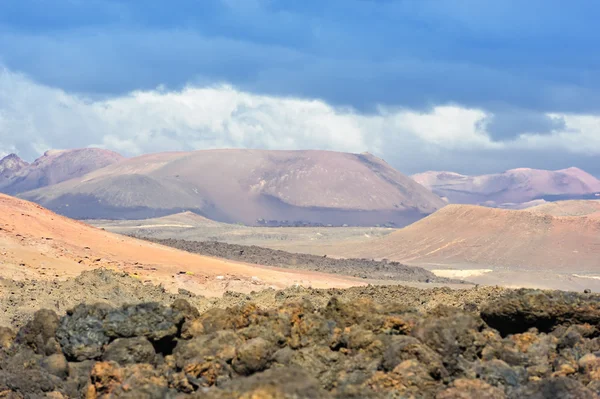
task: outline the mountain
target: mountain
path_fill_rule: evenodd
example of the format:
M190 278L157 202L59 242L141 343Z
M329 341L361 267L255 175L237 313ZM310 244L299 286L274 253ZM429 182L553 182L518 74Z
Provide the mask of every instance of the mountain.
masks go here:
M59 213L76 218L138 219L158 217L183 211L192 211L214 220L232 223L257 224L288 224L299 221L317 224L350 225L371 225L392 222L399 226L413 222L446 205L439 197L379 159L369 154L353 154L325 151L292 151L236 150L231 149L151 154L126 160L95 171L76 179L22 194L22 197L39 203Z
M355 246L347 251L347 256L375 258L386 258L416 265L450 265L464 267L499 267L522 271L533 270L577 273L581 272L600 273L600 218L596 216L556 216L528 210L513 210L497 209L471 205L449 205L426 218L377 240Z
M452 203L477 204L496 206L506 203L519 204L538 199L555 200L562 199L593 198L595 194L600 192L600 180L578 168L571 168L555 171L520 168L496 174L473 176L468 176L450 172L431 171L413 175L412 178L438 195L446 198Z
M11 178L20 171L27 167L29 164L25 161L20 158L15 154L11 154L1 159L0 160L0 187L4 181Z
M92 148L65 150L50 150L31 164L27 164L14 155L10 155L0 162L0 166L6 160L8 165L15 165L10 174L0 181L0 192L8 194L16 194L39 188L56 184L69 179L82 176L90 172L121 161L126 158L116 153L108 150Z
M206 257L111 233L59 215L30 202L0 194L0 280L4 278L42 280L77 276L83 271L101 267L129 273L143 281L161 284L171 292L176 292L180 288L205 295L220 295L227 289L245 292L268 287L282 288L300 283L325 288L364 285L362 281L346 277L313 272L270 268Z

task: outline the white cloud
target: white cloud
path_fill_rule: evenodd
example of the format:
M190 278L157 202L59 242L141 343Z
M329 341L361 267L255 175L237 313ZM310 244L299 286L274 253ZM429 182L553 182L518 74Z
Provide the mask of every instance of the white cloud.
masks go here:
M565 120L565 130L547 135L525 134L510 142L494 142L485 131L485 120L491 115L482 110L466 108L456 105L437 106L425 112L402 109L381 108L374 114L360 114L350 109L336 108L322 101L258 95L240 91L230 86L206 87L189 87L175 93L162 90L134 92L124 96L96 100L37 84L22 75L0 69L0 153L16 150L23 156L31 158L50 148L102 146L131 156L149 152L231 147L277 149L327 149L352 152L369 151L392 160L405 158L417 163L420 158L433 158L442 152L515 149L562 149L575 153L600 154L600 118L595 116L567 115L548 115ZM431 168L430 160L423 161L421 169Z

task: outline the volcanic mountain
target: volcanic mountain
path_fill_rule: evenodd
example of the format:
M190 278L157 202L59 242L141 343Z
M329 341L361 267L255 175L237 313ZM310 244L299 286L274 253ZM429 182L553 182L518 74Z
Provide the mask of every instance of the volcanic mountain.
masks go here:
M392 222L399 226L408 224L444 206L445 202L427 189L370 154L353 154L324 151L209 150L204 151L159 153L129 159L62 183L25 193L21 196L62 214L75 218L136 219L158 217L183 211L192 211L217 221L248 224L273 223L288 224L294 221L339 225L371 225Z
M122 161L124 157L112 151L92 148L64 150L50 150L31 164L28 164L13 154L0 161L0 192L13 195L31 190L56 184L66 180L81 176L100 168Z
M578 168L571 168L555 171L520 168L509 170L503 173L474 176L468 176L450 172L440 172L434 171L417 174L412 176L414 180L428 188L441 197L445 197L452 203L476 204L496 206L506 203L512 203L519 204L538 199L554 200L563 199L593 198L595 193L600 193L600 180Z
M556 216L525 210L507 210L468 205L448 205L439 211L409 226L376 240L339 251L346 256L376 258L386 258L416 265L442 265L491 267L495 266L517 270L525 270L600 273L600 219L596 216Z
M17 173L28 166L29 164L25 161L20 158L15 154L11 154L1 159L0 160L0 187L4 184L5 180L13 177Z
M25 279L48 279L73 277L84 271L103 267L114 270L127 272L143 281L153 282L175 291L180 288L206 295L219 295L228 289L246 292L259 288L275 287L280 288L297 284L310 285L317 287L345 287L365 284L357 279L305 271L285 270L216 259L193 254L111 233L53 213L31 202L0 194L0 278Z

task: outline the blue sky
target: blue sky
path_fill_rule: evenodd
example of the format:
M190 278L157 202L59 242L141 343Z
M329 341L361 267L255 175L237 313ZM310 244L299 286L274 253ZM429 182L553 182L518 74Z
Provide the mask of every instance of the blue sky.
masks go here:
M427 169L452 169L477 173L523 166L558 168L575 165L600 173L595 157L600 153L600 130L594 130L594 117L600 113L600 33L596 27L600 3L592 1L370 0L285 1L281 0L182 0L170 2L151 0L1 0L0 5L0 64L3 68L0 99L0 151L16 151L31 159L45 147L101 145L132 155L161 149L168 140L170 150L226 146L286 147L355 150L362 148L377 153L406 173ZM228 92L236 105L220 120L188 123L175 107L181 102L167 103L155 126L177 117L180 123L157 129L119 121L123 128L115 127L115 116L98 115L97 107L125 107L120 114L137 113L143 102L137 92L157 96L160 103L191 88L220 88ZM302 114L319 121L326 114L352 118L351 126L360 130L361 139L349 145L343 141L348 128L337 119L323 134L330 135L330 140L310 140L316 133L301 131L316 126L290 116L274 123L272 113L298 115L295 104L272 105L272 99L294 99L304 102ZM412 119L416 115L434 115L439 106L463 110L445 118L419 120L409 126L398 118ZM204 90L187 102L193 113L202 112L209 91ZM234 124L245 130L248 126L258 129L250 138L232 128L211 130L210 125ZM48 103L62 104L60 116L73 122L54 121ZM316 101L328 107L316 114L304 109ZM460 134L466 120L473 123L471 135ZM475 110L482 114L474 119L464 113ZM151 139L163 140L161 145L152 146ZM244 108L242 128L237 116ZM124 100L135 98L136 107Z

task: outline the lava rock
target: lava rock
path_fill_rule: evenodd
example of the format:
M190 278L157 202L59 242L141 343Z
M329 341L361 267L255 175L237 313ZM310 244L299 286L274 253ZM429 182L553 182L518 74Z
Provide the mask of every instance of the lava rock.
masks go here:
M220 331L212 334L200 336L188 341L180 341L175 348L173 354L175 358L177 368L184 371L190 380L198 386L209 387L223 382L230 379L232 374L231 363L236 356L236 348L242 345L243 341L237 334L231 331Z
M237 348L237 352L232 364L234 370L238 373L244 375L248 375L266 369L274 351L274 347L273 344L260 337L247 341Z
M438 379L447 377L448 373L444 366L440 355L428 347L424 345L416 338L408 336L392 336L385 344L386 349L383 355L383 369L391 371L397 366L404 361L414 359L427 366L428 371L432 377Z
M83 361L83 360L100 358L104 346L108 343L110 339L104 331L103 320L110 309L103 305L88 305L82 304L69 311L69 314L61 319L56 335L65 354L71 360Z
M183 321L183 314L173 308L169 308L156 303L141 304L125 306L119 309L113 310L107 313L103 320L103 327L105 334L109 337L116 338L145 337L152 341L157 341L164 338L176 335Z
M180 313L181 313L186 321L196 319L200 316L200 312L187 301L184 299L177 299L171 306L171 308Z
M598 395L576 380L565 377L548 379L532 382L511 394L511 399L553 399L557 398L566 399L597 399Z
M5 350L6 350L10 349L13 345L14 340L16 336L15 332L11 329L7 327L0 327L0 349Z
M66 378L68 374L68 363L64 355L61 353L51 355L43 359L42 363L42 367L49 373L58 377L62 379Z
M333 398L330 394L321 388L318 381L309 375L303 370L292 367L282 367L284 368L271 369L258 373L246 378L233 380L224 385L222 391L210 391L202 396L208 399L234 399L242 397L245 398L269 398L322 399Z
M144 337L136 337L134 338L119 338L109 344L106 348L102 357L102 360L107 361L113 361L123 365L138 363L153 363L155 358L155 350L152 344Z
M475 398L498 399L505 399L506 397L504 392L498 388L492 386L485 382L480 380L459 379L454 381L452 386L437 394L436 399L466 399Z
M558 325L586 324L597 325L600 321L600 297L593 295L583 295L578 293L557 291L547 292L539 290L520 289L493 302L483 307L481 317L491 327L496 329L504 336L509 334L522 333L534 327L541 332L549 332Z
M60 347L55 337L59 324L60 319L56 313L52 310L42 309L34 313L33 319L20 329L16 338L16 343L23 344L30 346L36 353L48 355L60 352Z

